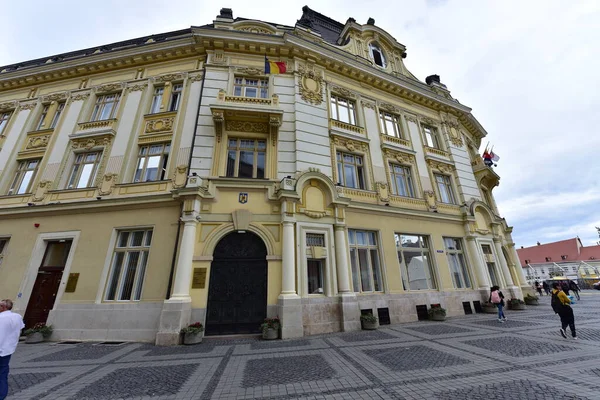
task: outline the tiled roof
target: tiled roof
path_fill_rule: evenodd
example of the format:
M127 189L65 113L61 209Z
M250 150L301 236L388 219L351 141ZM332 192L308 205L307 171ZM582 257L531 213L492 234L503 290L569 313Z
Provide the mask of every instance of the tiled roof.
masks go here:
M573 238L565 240L533 246L525 248L517 249L521 265L542 263L553 262L557 263L579 261L600 260L600 245L583 247L579 238Z

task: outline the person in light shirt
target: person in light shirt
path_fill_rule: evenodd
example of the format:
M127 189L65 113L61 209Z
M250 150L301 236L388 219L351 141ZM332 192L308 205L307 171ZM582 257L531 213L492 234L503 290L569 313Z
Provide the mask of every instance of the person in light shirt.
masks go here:
M12 312L13 302L9 299L0 300L0 400L4 400L7 396L8 392L8 382L9 364L11 356L15 351L19 340L21 330L25 327L21 315Z

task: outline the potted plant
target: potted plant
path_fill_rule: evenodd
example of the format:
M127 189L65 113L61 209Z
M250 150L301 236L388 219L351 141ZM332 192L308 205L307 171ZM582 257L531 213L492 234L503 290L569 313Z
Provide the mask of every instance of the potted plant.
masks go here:
M378 319L371 313L367 313L369 314L362 314L360 317L361 322L362 326L362 329L367 330L373 330L377 329L377 323Z
M535 305L535 306L539 305L539 300L537 296L534 296L528 293L525 297L524 300L526 305Z
M526 308L525 303L523 300L516 298L511 298L508 303L509 308L512 310L525 310Z
M261 325L262 334L262 338L266 340L271 340L278 339L279 335L279 331L281 324L279 317L275 317L273 318L265 318L263 323Z
M446 309L442 308L440 304L432 304L430 309L428 311L428 315L430 320L437 321L444 321L446 318Z
M27 329L24 333L27 337L25 342L30 344L43 342L47 338L51 336L53 329L51 325L47 325L44 323L37 323L31 328Z
M483 313L494 314L499 313L495 304L490 302L486 302L482 304Z
M191 324L186 327L181 329L181 334L183 334L183 345L191 345L203 342L202 341L204 328L200 322L196 322Z

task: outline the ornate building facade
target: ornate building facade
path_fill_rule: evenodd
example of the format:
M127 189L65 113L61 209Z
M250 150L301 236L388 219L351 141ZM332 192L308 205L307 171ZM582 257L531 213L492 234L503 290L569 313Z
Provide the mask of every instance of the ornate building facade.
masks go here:
M421 82L405 68L406 48L371 20L361 25L351 18L343 25L304 6L302 17L293 27L234 17L231 9L223 9L212 24L0 67L0 291L16 298L16 307L28 324L43 321L54 325L56 340L138 340L177 344L180 328L191 321L204 322L207 336L256 332L265 316L280 316L284 338L360 328L360 313L373 312L382 323L414 321L432 304L441 304L453 316L476 310L494 283L518 298L528 286L505 220L499 216L491 192L500 179L480 158L477 151L486 132L466 107L455 100L436 74ZM264 74L265 57L286 64L286 73Z

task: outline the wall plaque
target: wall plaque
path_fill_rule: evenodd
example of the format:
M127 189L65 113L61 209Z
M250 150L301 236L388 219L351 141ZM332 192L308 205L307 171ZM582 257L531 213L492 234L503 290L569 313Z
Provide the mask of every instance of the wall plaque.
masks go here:
M194 289L200 288L203 289L205 288L207 271L207 268L194 268L193 272L192 287Z
M75 292L78 280L80 273L70 273L69 276L66 286L65 292L67 293L71 293Z

